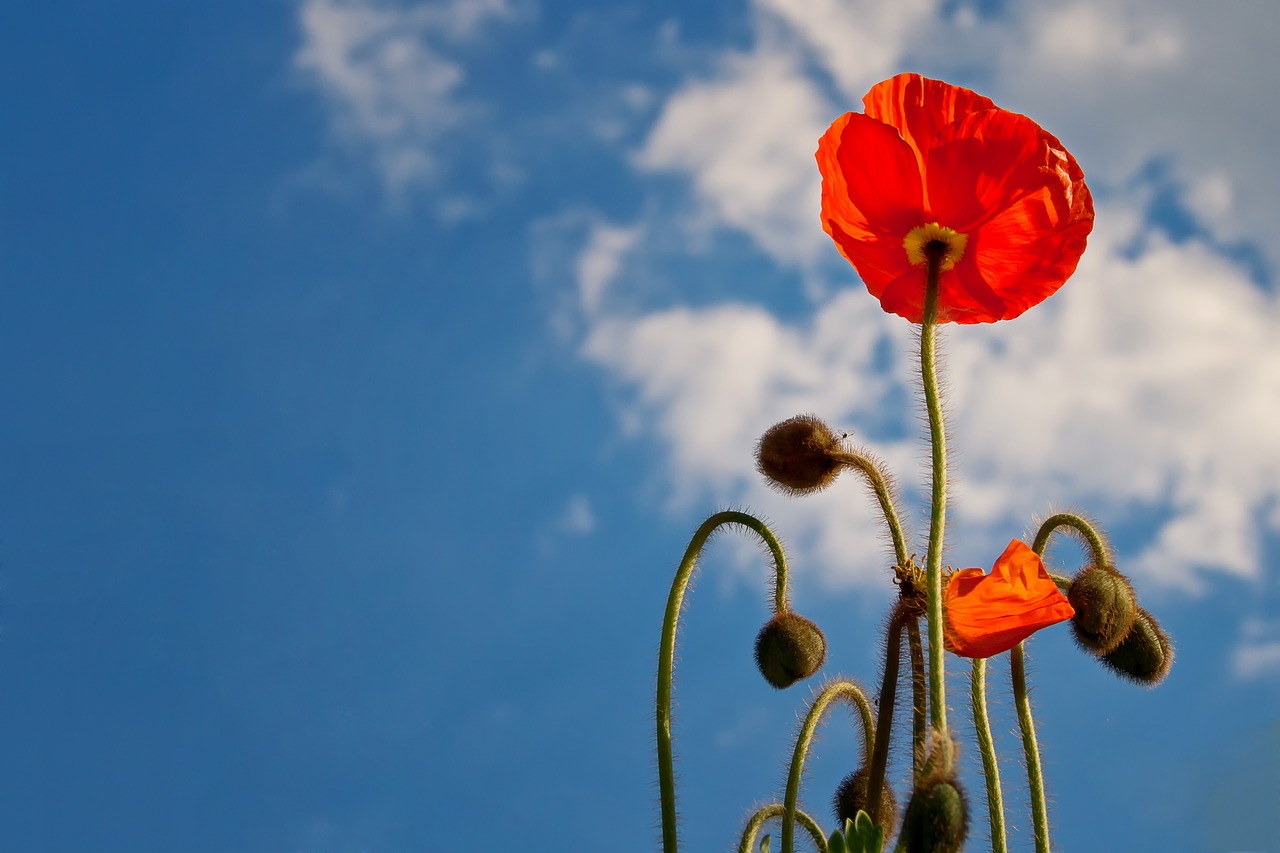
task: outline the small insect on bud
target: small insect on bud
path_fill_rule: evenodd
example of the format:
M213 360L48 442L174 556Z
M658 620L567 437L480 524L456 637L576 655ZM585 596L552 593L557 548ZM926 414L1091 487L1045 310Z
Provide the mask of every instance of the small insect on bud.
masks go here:
M873 820L877 819L868 804L868 794L867 790L869 775L867 768L860 768L844 778L837 788L833 800L833 805L838 824L843 825L846 820L855 820L858 812L863 811L872 816ZM898 804L888 783L882 784L880 814L876 825L884 828L886 837L891 837L896 827L898 818Z
M757 469L766 477L773 488L790 495L801 495L823 490L834 482L842 467L834 455L842 450L840 441L826 424L812 415L799 415L774 425L761 438L757 447Z
M1144 609L1138 607L1131 629L1123 641L1112 651L1101 658L1104 664L1119 676L1146 686L1156 686L1167 676L1173 662L1174 650L1171 641L1154 617Z
M1076 640L1082 647L1103 656L1115 650L1129 634L1138 608L1133 590L1127 578L1114 570L1090 564L1073 581L1067 597L1075 612L1072 623Z
M755 647L755 660L762 675L774 688L783 689L816 673L824 663L826 654L826 643L824 635L815 623L793 612L784 612L776 615L765 624L757 636Z
M903 846L908 853L960 853L964 846L968 830L968 809L962 787L953 778L933 778L925 781L914 792L904 817L902 833Z

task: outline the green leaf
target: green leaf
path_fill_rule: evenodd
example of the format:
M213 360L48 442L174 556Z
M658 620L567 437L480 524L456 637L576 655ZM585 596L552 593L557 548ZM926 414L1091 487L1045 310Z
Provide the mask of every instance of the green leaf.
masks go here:
M771 836L767 833L761 840L759 846L759 853L771 853Z

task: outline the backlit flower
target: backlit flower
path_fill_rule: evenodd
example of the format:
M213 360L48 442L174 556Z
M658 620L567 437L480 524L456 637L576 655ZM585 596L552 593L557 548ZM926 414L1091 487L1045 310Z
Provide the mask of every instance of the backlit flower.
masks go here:
M987 658L1007 651L1039 629L1071 618L1075 611L1047 572L1039 556L1024 543L1014 539L995 563L990 575L977 568L964 569L952 575L944 591L945 624L947 645L955 654L972 658Z
M875 85L863 99L865 113L848 113L836 119L819 142L816 158L823 178L821 212L824 228L885 310L922 323L926 273L926 246L942 252L937 321L979 324L1014 318L1054 293L1075 270L1094 220L1093 202L1078 164L1057 139L1025 116L996 107L990 100L964 88L912 74L903 74Z

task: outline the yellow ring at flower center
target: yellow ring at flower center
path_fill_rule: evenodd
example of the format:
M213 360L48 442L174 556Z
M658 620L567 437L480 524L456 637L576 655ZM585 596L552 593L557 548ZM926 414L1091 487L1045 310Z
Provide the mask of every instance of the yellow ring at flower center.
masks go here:
M942 257L940 269L944 271L951 270L962 256L967 243L967 235L934 222L916 227L909 232L904 239L903 245L910 263L916 266L926 265L930 254L941 251Z

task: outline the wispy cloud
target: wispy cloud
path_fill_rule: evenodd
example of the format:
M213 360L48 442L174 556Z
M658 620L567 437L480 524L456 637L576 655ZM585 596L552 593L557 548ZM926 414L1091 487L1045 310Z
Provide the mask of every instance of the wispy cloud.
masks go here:
M407 6L369 0L303 0L297 12L302 41L294 57L294 66L319 90L327 107L333 140L340 150L369 164L390 200L401 202L410 191L433 186L440 173L439 142L479 116L479 105L461 96L466 71L450 52L475 37L490 23L512 18L516 13L505 0L451 0Z
M1053 506L1083 504L1139 536L1141 545L1123 555L1127 567L1146 580L1200 595L1216 572L1257 580L1262 572L1261 536L1280 525L1270 508L1280 496L1280 467L1268 425L1280 421L1280 403L1266 377L1280 376L1279 307L1253 280L1256 270L1231 250L1280 228L1280 213L1263 207L1280 176L1257 132L1277 119L1242 111L1208 128L1187 109L1185 86L1209 57L1235 50L1225 32L1251 33L1257 24L1244 15L1155 2L1028 4L1011 17L991 21L965 3L942 13L934 3L866 4L827 12L787 0L757 0L755 10L756 43L713 56L710 74L691 78L671 92L635 162L641 171L683 174L703 229L743 233L781 269L840 276L846 288L833 297L816 293L811 317L784 321L760 306L732 303L638 311L600 295L581 352L633 391L624 418L661 438L677 500L699 496L760 506L789 529L791 541L822 564L819 573L832 583L857 582L883 569L847 561L874 534L869 507L824 496L806 499L803 513L762 489L749 468L750 451L761 430L784 417L809 410L879 439L873 447L899 474L916 480L920 451L916 439L901 439L884 412L902 410L912 431L910 365L884 354L910 352L910 329L881 313L846 266L837 268L816 217L818 179L812 153L823 126L873 82L901 69L927 39L932 62L980 69L984 90L1011 108L1024 109L1069 141L1100 192L1124 198L1104 206L1080 271L1059 296L1017 321L989 329L962 329L947 337L952 428L959 448L956 559L972 566ZM1146 207L1157 190L1145 176L1152 161L1170 162L1175 193L1195 230L1170 236L1147 220ZM1229 85L1216 70L1195 84L1202 95L1217 85L1234 100L1280 62L1249 38L1244 47L1254 71ZM1241 193L1251 193L1262 221L1230 233ZM1066 43L1088 32L1105 32L1108 50L1084 50ZM652 234L671 209L650 212L627 233ZM834 48L851 40L876 46L853 57ZM1242 154L1233 159L1209 142L1225 135ZM625 257L645 256L644 236ZM850 102L833 105L832 87Z
M1240 680L1251 680L1271 676L1280 676L1280 621L1269 622L1259 619L1247 620L1242 627L1241 637L1233 653L1232 668L1234 675Z

